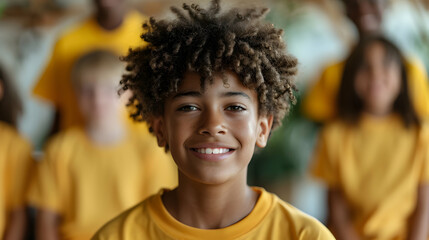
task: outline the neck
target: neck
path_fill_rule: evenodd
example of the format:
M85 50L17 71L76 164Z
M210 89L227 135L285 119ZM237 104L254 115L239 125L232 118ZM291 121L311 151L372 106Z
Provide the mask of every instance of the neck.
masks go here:
M253 209L259 196L246 184L246 174L239 174L244 176L244 181L238 181L225 183L217 185L210 185L192 182L186 177L179 173L179 187L172 191L164 194L163 199L164 205L172 216L182 223L194 227L202 229L217 229L229 226L239 221L248 215Z
M124 124L120 121L114 121L113 119L109 119L112 121L106 122L108 121L102 122L91 122L87 123L86 127L86 131L91 140L99 144L115 144L123 139L126 132Z
M125 15L125 10L123 9L116 9L115 11L111 10L104 10L98 9L96 13L96 19L99 25L106 30L113 30L121 26L122 23Z

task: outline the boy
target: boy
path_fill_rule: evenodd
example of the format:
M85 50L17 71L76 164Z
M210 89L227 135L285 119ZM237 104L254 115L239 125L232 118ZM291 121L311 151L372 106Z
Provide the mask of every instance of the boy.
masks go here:
M80 109L85 120L85 128L72 128L61 133L52 139L46 149L45 155L38 167L37 178L37 184L31 193L30 203L38 209L37 224L37 233L38 239L63 239L80 240L89 239L105 222L129 207L137 203L149 195L157 192L160 187L173 187L177 185L176 171L173 163L163 151L156 146L154 139L150 139L148 133L143 138L127 129L123 117L123 105L117 95L117 82L123 71L124 66L116 55L108 51L101 50L89 53L81 58L74 67L72 79L78 97Z
M179 173L179 186L173 190L163 190L122 214L103 227L92 239L116 239L126 240L133 239L334 239L324 226L263 189L246 186L247 168L256 146L261 147L265 146L272 128L278 127L289 106L289 100L294 101L292 79L296 74L297 59L285 53L285 45L281 38L282 31L260 20L268 9L234 9L220 14L219 1L213 0L209 9L203 9L196 5L183 5L189 16L177 8L171 8L178 18L170 21L151 21L143 27L149 31L142 38L149 43L147 48L131 50L127 57L129 74L125 75L121 83L123 89L131 89L134 95L132 99L136 110L134 116L151 124L151 129L158 141L158 145L170 151L178 167Z
M75 61L85 54L95 49L107 49L121 55L125 54L129 47L141 44L141 40L135 34L136 31L140 31L141 23L145 18L136 11L128 11L127 0L92 0L94 7L94 14L68 31L60 37L53 50L52 56L47 65L42 75L33 90L34 94L54 105L56 112L52 134L76 125L83 126L84 122L78 107L76 94L73 90L71 76L71 72Z

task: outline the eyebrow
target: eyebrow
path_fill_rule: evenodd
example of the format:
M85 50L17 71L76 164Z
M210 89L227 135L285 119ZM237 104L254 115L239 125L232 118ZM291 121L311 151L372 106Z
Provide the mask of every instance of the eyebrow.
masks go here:
M226 92L221 95L225 97L241 96L246 98L250 100L252 99L249 96L243 92Z
M175 96L174 94L173 99L175 99L183 97L200 97L202 96L201 92L195 91L187 91L185 92L178 92ZM228 97L241 96L251 100L251 99L246 93L242 92L225 92L221 94L221 97Z
M174 94L173 99L175 99L183 97L199 97L203 95L199 92L195 91L188 91L186 92L178 92L175 96Z

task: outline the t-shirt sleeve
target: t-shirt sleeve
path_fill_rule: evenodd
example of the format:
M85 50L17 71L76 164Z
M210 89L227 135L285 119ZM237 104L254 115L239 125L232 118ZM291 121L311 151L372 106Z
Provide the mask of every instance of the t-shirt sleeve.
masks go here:
M421 183L429 184L429 123L424 123L426 124L422 124L422 125L419 142L418 141L419 146L417 146L417 152L419 158L420 156L422 160L422 164L420 180Z
M416 111L419 116L425 119L429 119L429 83L427 73L422 63L416 59L412 59L407 62L407 66L409 82L409 89L411 93L411 97Z
M62 161L60 152L62 151L61 146L61 139L55 138L47 145L43 158L37 164L35 169L36 169L34 176L34 184L31 185L29 196L29 204L37 208L48 209L60 213L61 211L61 191L60 193L61 175L64 179L64 168L61 163Z
M335 240L335 238L329 230L323 225L319 222L313 222L311 226L310 224L306 229L303 229L299 234L298 240L306 240L310 239L315 240Z
M32 169L33 165L33 161L31 157L31 145L25 140L17 137L12 144L12 148L10 152L10 158L8 162L8 168L6 172L6 176L11 179L7 180L10 185L8 186L9 192L6 194L8 209L14 209L22 207L25 205L28 188L28 184L30 180L30 176Z
M335 187L338 183L338 174L336 170L337 169L336 158L333 151L336 148L331 147L333 141L331 140L332 136L332 130L325 127L321 132L313 155L313 162L310 169L312 175L317 178L325 182L329 187Z
M317 122L324 122L328 120L333 119L336 113L335 104L336 99L340 81L342 69L342 65L343 64L340 63L330 66L323 71L320 77L313 86L309 88L308 92L305 94L302 105L302 110L304 114L309 118Z

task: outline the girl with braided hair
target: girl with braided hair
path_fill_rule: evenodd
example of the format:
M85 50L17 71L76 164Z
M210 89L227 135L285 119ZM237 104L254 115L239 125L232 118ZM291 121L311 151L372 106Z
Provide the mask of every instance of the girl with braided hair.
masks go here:
M281 37L282 31L261 19L269 9L241 9L235 8L221 13L219 0L213 0L209 8L202 8L198 5L182 5L185 11L172 7L176 19L157 21L153 19L143 26L147 32L141 37L149 44L144 48L131 50L126 57L128 74L121 81L122 90L131 90L133 96L130 101L135 119L147 122L152 133L157 137L158 145L171 153L178 168L179 186L172 190L163 190L120 215L102 228L92 239L264 239L335 239L323 225L263 189L247 186L247 168L256 147L265 147L271 131L279 126L291 103L295 101L293 80L297 72L297 60L286 52L286 46Z

